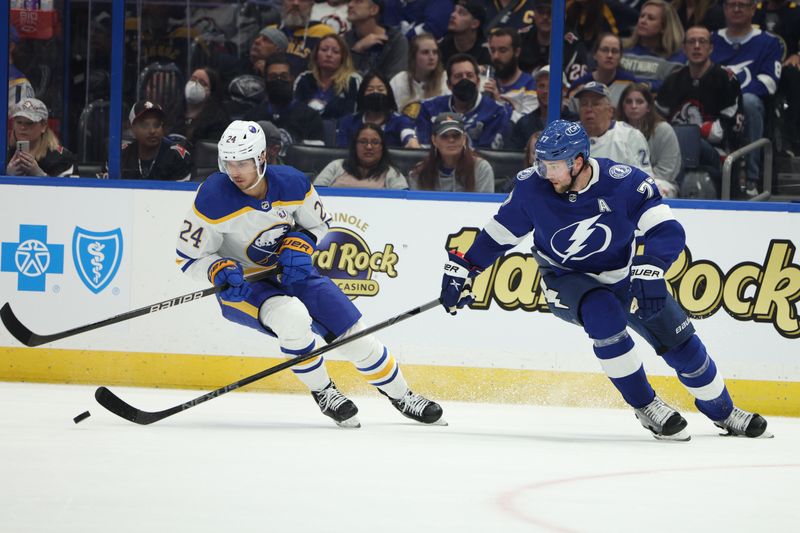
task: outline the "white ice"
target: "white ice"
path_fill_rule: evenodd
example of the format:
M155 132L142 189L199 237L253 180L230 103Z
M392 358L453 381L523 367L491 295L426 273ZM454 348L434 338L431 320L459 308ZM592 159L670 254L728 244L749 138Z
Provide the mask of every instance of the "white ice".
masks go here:
M383 397L356 397L362 429L340 429L319 413L310 396L234 392L149 426L137 426L106 411L93 400L94 387L0 382L0 532L284 532L511 532L800 531L800 419L769 417L774 439L723 438L703 416L688 412L691 443L657 442L638 424L631 411L443 402L448 427L425 427L402 418ZM201 395L202 391L111 388L125 400L142 409L160 411ZM93 416L75 426L73 416L89 409Z

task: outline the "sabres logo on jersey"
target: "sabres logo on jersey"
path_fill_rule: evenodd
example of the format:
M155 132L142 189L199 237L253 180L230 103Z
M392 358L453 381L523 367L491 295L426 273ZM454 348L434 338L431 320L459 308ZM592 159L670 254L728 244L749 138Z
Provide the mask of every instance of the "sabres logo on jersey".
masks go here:
M598 219L603 215L596 216L573 223L555 232L550 241L551 248L564 264L567 260L576 261L582 261L593 255L604 251L608 248L612 238L612 231L607 225L598 223Z
M284 235L290 231L290 226L287 224L278 224L260 233L256 239L249 245L246 251L247 257L255 263L263 265L272 265L277 259L277 252Z

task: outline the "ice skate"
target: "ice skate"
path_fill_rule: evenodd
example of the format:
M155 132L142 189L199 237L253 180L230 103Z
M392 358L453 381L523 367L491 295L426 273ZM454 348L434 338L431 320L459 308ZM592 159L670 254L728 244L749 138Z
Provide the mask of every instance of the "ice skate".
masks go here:
M689 441L691 437L685 429L687 425L687 421L679 413L664 402L656 395L654 399L650 404L635 410L635 414L642 426L651 431L656 439L663 440Z
M408 390L402 398L398 399L394 399L390 397L382 390L378 389L381 393L389 398L393 406L405 416L413 420L430 425L448 425L445 421L441 419L443 412L441 406L435 402L427 399L421 395Z
M348 428L358 428L361 426L357 417L358 409L355 404L341 393L331 380L328 385L321 391L311 391L312 395L319 406L323 414L331 418L338 426Z
M725 420L719 421L714 421L714 425L728 432L721 435L728 436L741 436L751 438L772 438L774 435L766 431L767 425L767 421L760 415L755 413L751 413L738 408L734 407L732 412Z

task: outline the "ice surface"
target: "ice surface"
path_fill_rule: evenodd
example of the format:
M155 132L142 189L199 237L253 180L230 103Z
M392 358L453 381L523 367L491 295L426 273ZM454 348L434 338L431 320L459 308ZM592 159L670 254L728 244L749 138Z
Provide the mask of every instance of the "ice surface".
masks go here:
M449 427L427 427L405 420L382 396L356 397L362 429L340 429L320 414L310 395L285 395L236 392L149 426L137 426L106 411L93 400L94 387L0 382L0 532L314 532L509 532L758 531L799 531L800 513L797 498L800 482L800 419L769 417L775 439L722 438L712 424L697 413L688 413L691 443L657 442L639 425L631 411L442 402ZM201 395L201 391L111 388L125 400L142 409L161 410ZM71 418L88 409L93 415L76 426Z

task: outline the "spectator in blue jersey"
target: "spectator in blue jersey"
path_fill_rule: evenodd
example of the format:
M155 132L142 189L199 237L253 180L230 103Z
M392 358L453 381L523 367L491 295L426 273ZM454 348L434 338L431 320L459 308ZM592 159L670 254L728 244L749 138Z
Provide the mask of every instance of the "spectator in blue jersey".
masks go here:
M453 0L384 0L383 24L388 27L400 27L408 40L422 33L431 33L438 39L442 38L446 32L449 17L453 9Z
M487 15L484 30L488 35L494 28L504 27L510 27L520 30L532 24L535 9L534 0L489 0L484 3L487 5Z
M121 154L121 179L140 179L174 181L188 181L191 176L191 154L187 149L165 137L165 124L166 116L161 106L150 101L139 101L132 107L128 117L135 140L123 148Z
M494 173L490 164L484 159L479 157L469 146L463 118L459 113L444 112L437 115L433 120L433 132L430 151L427 157L415 166L409 174L409 182L412 189L463 192L494 192Z
M672 370L692 397L698 410L729 435L752 438L770 436L764 417L736 407L710 353L695 331L689 316L672 295L667 272L685 248L686 232L661 197L651 177L639 169L608 159L595 157L588 135L579 124L560 120L550 123L536 142L536 163L517 175L514 188L470 245L450 250L441 281L440 301L447 312L455 315L458 310L475 302L473 279L511 249L524 244L538 265L539 297L545 300L553 316L581 328L588 338L600 366L645 429L659 440L687 441L691 439L684 417L660 398L651 386L630 330L637 332ZM475 332L485 336L485 328L475 328Z
M458 0L448 21L447 34L439 41L439 46L442 62L446 64L452 56L461 53L471 55L479 65L488 65L491 61L482 27L486 19L486 10L481 0Z
M265 70L265 83L266 99L257 106L249 116L255 121L267 120L276 125L285 136L284 141L285 146L297 143L316 144L323 145L323 123L320 114L304 103L294 100L294 80L291 73L289 59L284 54L276 54L267 59Z
M783 48L779 39L758 28L753 27L752 22L755 12L755 0L726 0L723 6L727 27L712 34L712 44L711 61L734 70L739 80L742 92L745 118L745 136L749 143L760 139L764 134L765 99L776 93L781 72L781 63L783 59ZM759 192L761 154L759 149L747 156L745 194L750 197L756 196Z
M541 131L547 123L549 102L549 91L550 69L548 64L534 72L534 77L540 107L530 113L521 117L513 126L510 139L510 149L524 149L534 131ZM560 118L571 121L578 121L578 115L570 110L566 105L562 103ZM562 87L566 92L566 78L562 76L563 83Z
M389 80L406 67L408 48L408 42L397 27L385 27L380 24L380 17L383 6L383 0L350 0L347 13L348 19L353 26L343 35L350 49L355 70L363 75L370 71L376 70L382 72Z
M321 38L311 56L310 69L299 76L295 83L295 99L318 112L323 119L337 119L355 111L357 93L362 77L354 70L349 49L343 38L335 33Z
M479 67L473 58L464 54L458 54L450 59L447 66L447 83L452 95L433 98L423 102L416 123L419 142L424 145L430 144L432 118L443 112L458 113L462 115L469 140L473 148L503 149L504 139L509 132L510 114L507 108L480 94L478 89L479 79Z
M12 124L5 170L5 174L15 176L46 176L57 177L78 175L75 156L61 145L56 135L48 125L49 110L41 100L30 98L19 102L9 111Z
M311 12L314 2L313 0L282 0L281 22L279 27L287 36L289 42L286 52L291 64L292 75L296 77L309 68L309 57L321 38L335 33L334 29L320 22L311 20Z
M681 47L683 42L684 30L673 7L664 0L647 0L641 8L638 23L631 37L623 41L624 54L621 60L621 66L636 77L638 81L648 83L653 92L657 92L668 75L680 68L686 60Z
M569 99L573 99L582 86L591 81L602 83L608 87L612 105L616 106L623 90L630 84L638 81L632 74L620 67L623 51L622 41L619 36L609 33L605 33L600 36L593 51L593 55L597 65L594 70L572 82L569 92ZM571 108L576 111L576 108Z
M365 123L372 123L381 129L384 133L386 145L392 147L419 148L414 122L407 116L398 113L393 93L390 85L384 76L378 71L367 73L360 86L357 99L357 112L340 118L337 125L336 145L342 147L349 146L357 130Z
M406 179L402 174L392 163L384 132L377 125L370 123L364 123L359 126L349 140L348 158L333 160L321 171L314 181L314 186L367 188L374 189L408 189L408 184Z
M10 112L17 103L24 99L35 98L35 92L30 82L24 74L14 65L14 52L20 39L17 29L13 25L9 25L9 36L8 77L8 108Z
M511 113L511 121L516 122L520 117L533 111L539 106L536 92L535 81L530 74L521 70L518 61L521 50L519 33L512 27L499 27L492 30L488 40L493 76L488 77L483 86L484 94L491 96L497 102L509 106Z
M423 33L413 38L409 44L408 67L389 81L394 94L398 110L413 119L418 116L421 101L430 98L451 93L447 85L439 49L433 34Z

